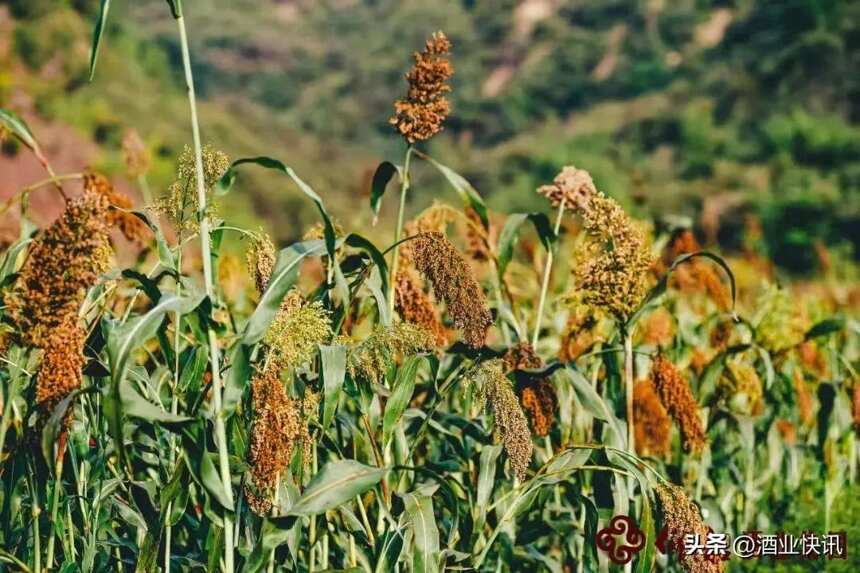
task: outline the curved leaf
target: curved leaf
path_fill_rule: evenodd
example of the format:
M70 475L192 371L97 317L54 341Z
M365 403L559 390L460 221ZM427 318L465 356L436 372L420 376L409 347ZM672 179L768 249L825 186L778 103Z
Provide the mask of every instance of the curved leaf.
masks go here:
M375 485L383 478L387 470L368 466L353 460L339 460L327 463L312 480L297 502L290 508L288 515L298 516L302 515L307 516L319 514L349 501Z
M345 346L331 346L325 345L320 347L320 359L322 372L324 395L322 422L321 420L322 432L324 433L333 420L345 378L347 353Z
M370 200L370 206L374 216L373 225L377 224L378 215L381 205L381 201L388 184L396 173L402 176L400 167L388 161L384 161L379 165L374 173L371 185Z
M487 209L480 195L470 183L462 176L448 167L438 162L422 152L414 151L417 156L427 161L441 172L462 199L465 205L475 210L485 228L489 227L489 222L487 213Z
M398 370L391 395L386 403L383 418L383 448L387 446L397 423L411 400L415 386L417 370L423 358L419 356L414 356L405 360Z
M402 495L405 505L405 512L412 527L414 547L412 572L417 573L432 573L439 570L439 532L436 524L431 497L412 493Z
M101 0L98 16L93 31L92 44L91 48L90 63L89 80L93 81L102 38L107 21L111 0Z
M516 213L507 217L505 224L499 236L498 245L498 273L500 277L504 276L505 271L513 256L513 250L524 222L529 221L533 224L539 238L545 249L549 250L557 238L548 218L544 213Z
M25 145L33 151L37 151L39 147L33 134L24 120L16 114L6 109L0 109L0 123L7 129Z

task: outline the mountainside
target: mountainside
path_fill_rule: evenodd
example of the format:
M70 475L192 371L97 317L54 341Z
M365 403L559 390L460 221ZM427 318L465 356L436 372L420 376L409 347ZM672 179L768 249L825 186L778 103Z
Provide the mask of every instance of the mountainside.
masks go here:
M513 0L494 2L200 0L186 7L192 53L203 106L204 136L234 156L270 154L292 165L328 199L336 213L354 225L352 201L364 201L370 173L381 158L399 161L403 146L388 124L392 101L405 93L406 54L420 47L428 33L443 28L454 44L453 111L443 136L434 140L430 153L465 174L495 207L535 208L534 190L567 162L589 168L600 188L644 212L674 213L698 219L705 235L730 247L745 212L759 213L776 261L804 271L815 257L797 257L798 250L811 253L815 241L857 243L860 176L860 2L672 2ZM4 0L2 57L0 103L64 130L69 125L82 140L97 146L85 159L108 171L121 172L119 147L124 129L137 128L157 157L152 183L162 189L170 179L173 160L188 137L175 27L164 2L113 2L95 81L87 83L88 47L97 1ZM256 174L241 196L231 198L239 211L268 219L281 239L301 233L295 218L309 207L280 180ZM419 172L417 183L432 197L437 178ZM0 190L12 192L7 178Z

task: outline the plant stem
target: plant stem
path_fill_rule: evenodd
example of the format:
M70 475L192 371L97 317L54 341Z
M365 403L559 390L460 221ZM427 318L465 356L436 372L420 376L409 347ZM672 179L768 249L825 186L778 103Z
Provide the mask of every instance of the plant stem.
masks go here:
M538 341L544 306L549 284L553 259L553 251L554 247L551 245L547 252L547 256L542 283L541 292L538 305L532 341L532 347L536 348ZM565 198L563 197L558 208L554 231L555 236L558 236L565 208Z
M409 174L410 166L410 162L413 150L413 146L409 144L405 156L403 170L401 176L401 181L400 198L397 224L395 230L394 244L396 245L400 240L404 221L406 195L410 185L410 178ZM395 302L394 287L398 268L399 256L399 246L394 249L390 273L389 284L391 289L389 300L389 307L390 313L393 317Z
M181 325L182 314L178 310L174 315L174 339L173 343L174 359L174 368L171 392L171 413L175 415L178 413L178 387L180 375L180 363ZM172 526L169 521L172 510L172 501L167 505L167 515L168 523L165 528L164 553L164 573L170 573L170 562L172 535ZM176 297L181 296L182 256L182 246L180 241L177 256L177 272L179 277L176 282ZM176 455L175 437L171 432L168 437L169 447L169 462L168 466L171 470L175 467Z
M198 201L201 250L204 277L205 293L211 300L214 296L209 227L209 222L206 212L206 194L202 154L202 149L196 105L196 100L184 17L180 14L176 19L180 36L183 65L189 100L194 148ZM232 508L234 503L229 465L228 449L222 404L222 387L220 371L220 359L217 336L210 326L207 331L212 379L212 396L214 412L215 437L218 447L220 475L225 490L227 503ZM224 514L225 572L232 573L234 569L232 518L229 514Z
M55 549L55 524L57 520L60 494L62 489L61 484L61 478L67 435L64 430L59 439L55 462L54 473L54 487L52 495L50 525L48 533L48 538L46 550L46 569L50 570L53 566L53 562Z
M626 412L627 430L627 451L631 454L635 454L635 428L633 416L633 389L634 385L633 376L633 360L632 337L629 331L625 327L624 334L624 359L625 367L624 371L625 385Z

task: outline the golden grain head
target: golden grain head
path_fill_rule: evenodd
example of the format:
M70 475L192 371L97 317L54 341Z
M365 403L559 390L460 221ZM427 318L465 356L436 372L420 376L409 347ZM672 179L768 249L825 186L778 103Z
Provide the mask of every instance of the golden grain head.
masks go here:
M128 174L132 177L137 177L145 175L149 170L151 163L151 158L145 144L136 130L132 129L127 129L124 134L122 141L122 148L124 160Z
M717 384L717 392L726 407L733 413L750 416L760 415L764 410L762 382L753 366L744 362L733 360L727 363L722 375Z
M68 202L65 210L57 220L35 238L27 258L13 286L4 298L8 315L16 326L23 344L44 348L50 343L52 332L63 325L76 323L78 313L88 290L96 284L100 275L108 269L112 253L108 235L108 201L102 194L86 189L84 194Z
M435 346L441 348L447 346L451 335L439 318L438 313L430 294L424 291L421 279L412 268L407 268L398 272L394 285L395 309L403 321L419 325L432 334Z
M247 251L246 256L249 275L253 278L258 293L261 294L266 290L270 278L275 266L277 253L274 245L269 235L261 231L262 232L254 233Z
M347 366L352 377L360 377L366 380L378 382L382 380L389 369L399 357L435 350L435 336L420 325L407 322L401 322L388 326L377 325L370 335L350 349Z
M663 518L663 525L667 528L670 539L676 542L682 542L685 535L691 535L698 534L701 540L706 539L709 528L704 522L697 506L691 501L682 488L671 484L659 484L655 490L660 501ZM724 570L722 562L719 558L711 558L702 553L689 554L683 553L679 557L681 566L686 573L719 573Z
M551 430L555 420L555 415L558 405L557 393L551 381L545 377L526 380L518 385L517 391L519 395L521 405L530 423L534 435L542 437L548 435ZM502 358L502 362L506 373L516 370L526 370L542 368L544 363L528 342L519 342L508 349Z
M651 380L639 380L634 387L634 424L636 449L639 454L645 456L664 456L669 453L670 441L671 420L656 391Z
M320 301L307 302L299 291L294 289L288 293L265 335L263 340L268 352L268 359L281 369L298 368L310 362L315 355L318 345L327 341L332 335L329 313Z
M109 209L105 217L109 226L117 228L127 240L142 245L150 238L150 230L142 219L130 212L134 205L131 198L117 190L106 177L98 173L90 172L84 175L84 184L85 192L90 192L102 195L107 201Z
M651 379L657 391L664 406L679 427L685 451L697 453L701 452L707 444L707 438L698 411L698 405L687 382L672 362L662 355L658 355L653 361L651 373Z
M479 401L488 405L494 416L495 429L502 442L509 459L511 468L518 479L524 480L532 458L533 446L527 418L520 404L511 382L504 374L505 363L500 359L494 359L484 362L467 374L465 381L466 386L474 388Z
M457 329L461 331L464 341L469 345L476 348L484 345L487 331L492 323L492 317L483 291L474 276L467 262L446 237L440 233L422 233L413 242L413 263L415 267L432 286L434 294L445 302L448 313Z
M778 353L789 349L801 343L804 339L806 332L810 326L792 296L787 290L775 287L770 287L759 297L756 307L759 311L761 318L756 327L757 342L771 353Z
M251 429L249 450L250 474L250 488L246 488L246 495L253 510L260 515L267 514L272 505L271 497L279 476L288 466L301 432L302 425L300 407L296 400L289 397L279 376L277 368L268 368L263 372L257 373L252 381L253 421Z
M156 207L161 212L181 231L196 230L199 225L199 202L195 159L193 149L186 145L179 157L176 178L168 190L168 194L157 203ZM209 193L217 182L230 166L229 157L224 153L207 145L202 150L203 175L205 192ZM214 202L207 201L206 213L202 215L208 217L214 215L216 208Z
M82 379L82 371L86 361L83 353L86 334L75 322L68 322L61 325L50 333L50 342L44 347L38 372L36 388L36 403L44 413L48 413L63 399L80 386Z
M395 101L395 114L390 118L390 122L410 145L419 141L426 141L443 129L442 125L450 111L450 104L445 95L451 88L447 83L453 73L453 67L448 59L451 43L442 31L433 34L427 41L424 50L414 54L415 63L405 76L409 86L406 99Z
M585 303L608 312L624 322L639 307L647 292L649 284L649 272L654 260L650 252L645 233L639 224L630 219L617 202L597 191L578 207L583 217L588 240L578 251L574 271L575 281Z
M544 185L537 189L537 193L547 198L554 207L559 207L563 202L566 208L570 209L577 208L581 209L585 207L593 196L598 193L591 176L586 170L577 168L573 166L565 166L554 179L552 184Z

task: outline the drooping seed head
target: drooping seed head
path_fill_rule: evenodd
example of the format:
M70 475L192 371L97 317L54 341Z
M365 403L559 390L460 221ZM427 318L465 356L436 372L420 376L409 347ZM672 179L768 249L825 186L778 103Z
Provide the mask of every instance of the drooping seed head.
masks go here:
M707 438L698 411L698 405L687 382L672 362L662 355L658 355L653 361L651 373L651 378L664 406L678 425L680 430L685 451L697 453L701 452L707 443Z
M423 233L413 240L413 263L415 267L432 286L434 294L445 302L455 327L461 331L465 342L474 348L484 346L487 331L492 323L492 318L484 293L474 276L467 262L445 236L439 233Z
M399 272L394 285L395 307L400 317L406 322L419 325L432 334L436 347L443 347L448 345L450 334L440 320L434 302L431 297L422 287L422 282L413 269L408 268Z
M636 449L639 454L645 456L664 456L669 452L670 440L671 421L665 408L661 402L651 381L646 379L638 381L634 387L634 424Z
M246 255L249 274L253 277L257 291L260 295L266 290L271 275L274 269L276 258L276 252L275 247L269 235L263 232L254 233Z

